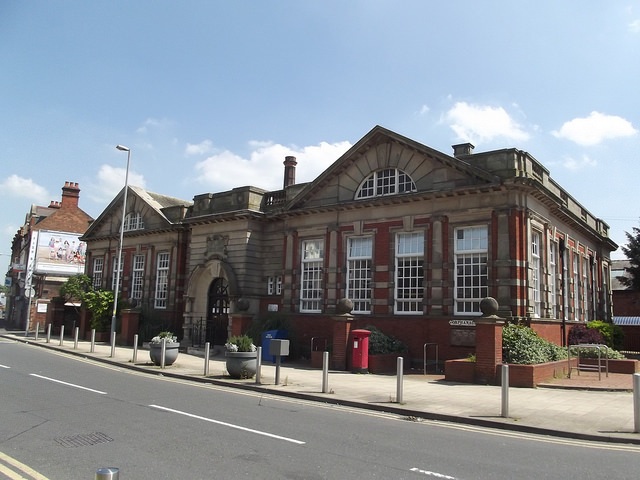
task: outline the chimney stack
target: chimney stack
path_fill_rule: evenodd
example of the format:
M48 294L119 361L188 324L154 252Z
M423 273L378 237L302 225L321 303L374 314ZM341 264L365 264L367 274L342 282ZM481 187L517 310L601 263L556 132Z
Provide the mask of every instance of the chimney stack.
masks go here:
M286 156L284 163L285 168L284 173L284 189L295 184L295 173L297 162L296 157L292 156Z
M77 183L66 181L64 186L62 189L62 200L59 208L77 208L79 201L80 189Z
M462 143L464 144L460 144L454 145L452 146L454 153L454 157L459 158L459 157L472 154L475 147L470 143Z
M61 205L59 204L61 203L53 200L51 200L49 205L48 208L59 209Z

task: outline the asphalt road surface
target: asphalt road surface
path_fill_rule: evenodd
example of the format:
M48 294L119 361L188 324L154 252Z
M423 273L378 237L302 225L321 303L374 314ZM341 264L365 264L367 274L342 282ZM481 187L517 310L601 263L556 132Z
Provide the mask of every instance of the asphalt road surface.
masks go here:
M66 480L94 479L98 467L118 467L120 480L175 479L221 479L242 478L265 479L493 479L637 479L640 474L640 446L587 442L427 421L323 404L147 375L19 343L0 339L0 477Z

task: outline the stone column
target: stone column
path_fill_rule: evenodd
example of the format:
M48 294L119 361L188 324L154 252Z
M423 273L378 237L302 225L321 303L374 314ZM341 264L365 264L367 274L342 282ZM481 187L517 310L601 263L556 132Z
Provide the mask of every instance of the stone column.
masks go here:
M490 384L498 384L498 365L502 364L502 331L505 322L503 318L497 316L498 307L498 303L493 297L488 297L483 299L480 307L484 315L476 320L476 356L475 383Z

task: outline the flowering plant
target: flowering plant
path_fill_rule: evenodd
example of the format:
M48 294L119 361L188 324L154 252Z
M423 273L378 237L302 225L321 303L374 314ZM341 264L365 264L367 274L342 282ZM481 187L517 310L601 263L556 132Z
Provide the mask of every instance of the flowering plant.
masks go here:
M163 339L166 339L166 342L169 343L173 342L177 342L177 337L171 332L167 331L163 331L158 334L158 335L153 337L150 341L150 343L157 344L158 344L162 343Z
M247 335L241 335L239 336L234 336L230 337L225 345L227 352L256 352L256 347L253 342L253 339Z

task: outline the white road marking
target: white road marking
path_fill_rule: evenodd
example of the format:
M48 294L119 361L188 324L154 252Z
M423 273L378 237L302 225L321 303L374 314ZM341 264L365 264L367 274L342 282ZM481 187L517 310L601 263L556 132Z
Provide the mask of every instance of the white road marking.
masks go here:
M197 419L231 428L272 438L289 442L300 445L304 445L306 442L265 432L236 425L212 419L165 407L157 405L149 405L149 407L158 409L169 412L178 414Z
M5 365L1 365L0 363L0 368L10 369L11 367Z
M76 388L81 389L95 393L105 395L108 393L102 391L96 390L78 385L47 377L36 374L29 374L32 376L43 379L53 382Z
M411 468L410 471L437 478L439 478L447 480L456 480L455 477L450 476L443 474L435 472L424 470L417 468Z

